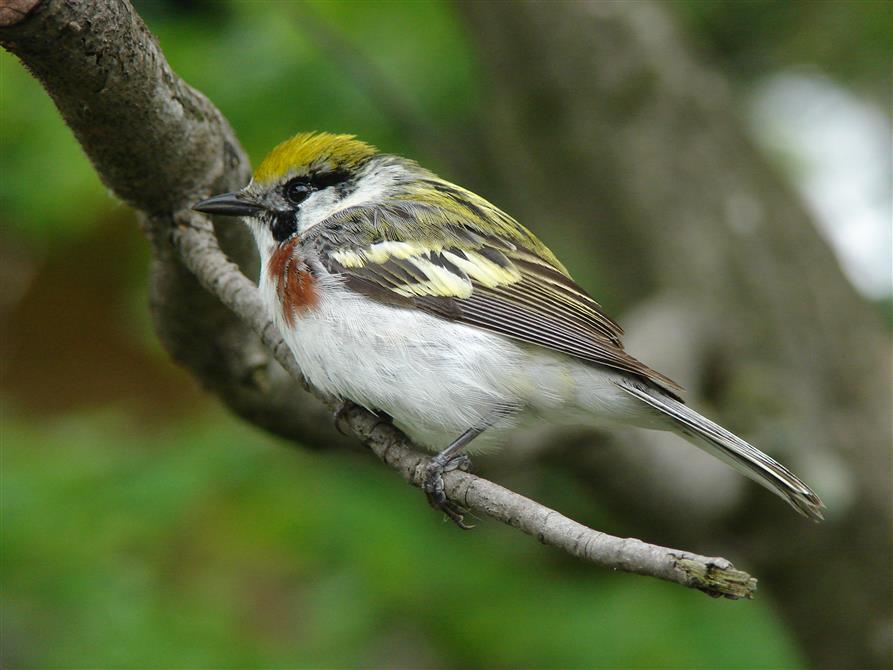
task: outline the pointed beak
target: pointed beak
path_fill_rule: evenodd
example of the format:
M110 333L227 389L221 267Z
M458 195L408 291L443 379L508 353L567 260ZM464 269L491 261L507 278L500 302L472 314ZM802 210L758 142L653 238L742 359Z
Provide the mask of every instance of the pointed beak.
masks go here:
M264 209L261 205L252 201L246 196L238 192L217 195L199 202L193 205L192 209L204 213L227 216L250 216Z

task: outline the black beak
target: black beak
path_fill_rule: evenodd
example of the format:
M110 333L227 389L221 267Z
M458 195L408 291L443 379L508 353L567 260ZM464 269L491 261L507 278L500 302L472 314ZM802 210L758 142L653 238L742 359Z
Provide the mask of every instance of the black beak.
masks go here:
M193 210L210 214L229 216L250 216L264 209L263 206L251 201L245 196L240 193L236 192L217 195L199 202L192 206Z

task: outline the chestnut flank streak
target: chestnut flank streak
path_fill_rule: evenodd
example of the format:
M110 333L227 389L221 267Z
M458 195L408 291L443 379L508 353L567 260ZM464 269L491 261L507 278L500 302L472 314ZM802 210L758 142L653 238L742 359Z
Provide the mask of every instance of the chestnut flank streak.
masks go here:
M295 237L279 246L270 258L268 265L269 277L275 284L284 319L289 326L293 326L296 313L309 309L316 305L318 301L318 297L315 286L315 280L311 273L306 269L306 265L295 256L295 248L300 241Z

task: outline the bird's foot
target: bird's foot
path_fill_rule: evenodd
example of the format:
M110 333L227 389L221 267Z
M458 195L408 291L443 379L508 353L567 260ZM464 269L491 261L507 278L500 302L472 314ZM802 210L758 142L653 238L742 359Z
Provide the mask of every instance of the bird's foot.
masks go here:
M423 489L431 506L445 514L460 528L466 530L475 527L464 522L464 515L468 510L448 499L445 493L444 487L443 474L455 470L468 471L471 465L470 459L465 453L446 460L438 455L432 458L426 467Z

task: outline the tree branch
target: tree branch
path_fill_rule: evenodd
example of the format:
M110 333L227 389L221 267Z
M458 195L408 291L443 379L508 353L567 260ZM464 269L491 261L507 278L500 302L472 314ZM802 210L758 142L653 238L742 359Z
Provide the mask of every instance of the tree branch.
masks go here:
M210 193L237 188L248 180L248 162L228 123L206 98L189 87L172 72L147 28L125 0L85 3L46 0L29 9L19 0L0 0L0 43L19 58L44 85L107 186L139 212L153 252L153 309L157 331L171 354L240 415L259 426L309 445L335 442L323 405L301 389L299 370L270 320L255 288L240 269L251 265L250 243L239 227L222 228L219 239L209 220L190 210L191 203ZM452 501L512 526L542 541L600 566L656 577L728 598L752 597L757 581L722 558L711 558L599 533L485 479L455 471L445 477L446 493ZM347 407L342 422L388 466L419 487L427 461L397 429L357 406ZM292 376L278 373L274 360ZM220 245L238 262L228 260Z

